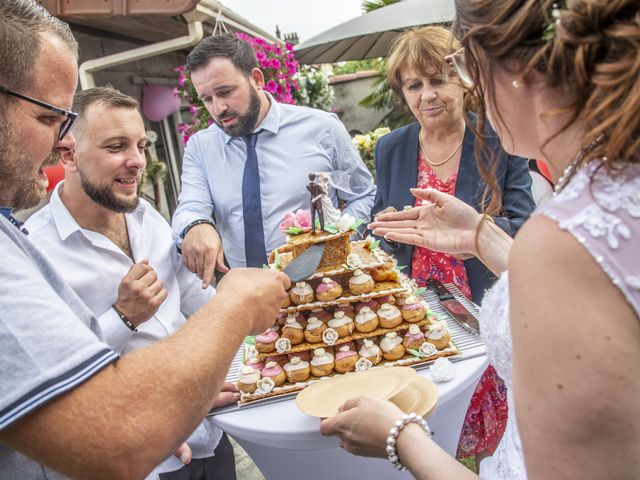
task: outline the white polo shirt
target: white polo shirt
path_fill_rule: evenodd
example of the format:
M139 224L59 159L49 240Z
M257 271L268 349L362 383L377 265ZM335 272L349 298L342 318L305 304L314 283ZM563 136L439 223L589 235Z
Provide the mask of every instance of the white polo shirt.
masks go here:
M185 323L186 319L216 295L213 286L202 290L200 280L184 266L173 242L171 228L163 217L143 198L134 212L125 215L132 253L136 263L147 259L168 292L168 296L154 315L137 327L137 332L130 330L120 319L111 306L116 302L119 284L135 262L108 238L99 233L81 228L61 201L59 193L65 182L60 182L52 194L49 204L33 215L25 224L31 241L47 258L66 281L97 317L107 343L115 352L126 353L167 337ZM223 432L206 417L187 441L192 450L194 459L212 456ZM160 473L177 470L184 465L172 455L157 468Z

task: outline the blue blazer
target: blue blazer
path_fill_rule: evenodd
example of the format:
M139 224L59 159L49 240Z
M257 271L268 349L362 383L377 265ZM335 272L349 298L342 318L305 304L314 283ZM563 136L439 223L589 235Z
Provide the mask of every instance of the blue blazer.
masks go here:
M377 190L371 217L390 205L401 211L405 205L415 205L415 199L409 189L416 187L418 170L418 135L420 126L417 122L393 131L379 139L375 149L375 161L377 180ZM503 209L502 216L494 218L497 224L510 235L514 235L535 208L535 204L531 192L531 178L529 173L527 160L507 154L502 149L497 135L488 127L486 132L487 142L498 158L497 179L502 192ZM468 127L465 132L455 192L455 197L474 207L478 212L482 211L482 193L486 184L477 166L474 153L475 143L475 135ZM464 261L469 280L473 301L479 304L486 290L492 285L496 278L477 258ZM390 243L381 240L383 248L394 255L400 265L407 265L411 277L411 263L414 247L410 245Z

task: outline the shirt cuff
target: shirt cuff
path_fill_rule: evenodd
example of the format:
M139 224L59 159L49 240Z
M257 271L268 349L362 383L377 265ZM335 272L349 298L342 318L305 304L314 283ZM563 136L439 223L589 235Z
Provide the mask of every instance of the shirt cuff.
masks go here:
M125 345L131 338L135 332L129 329L122 321L113 308L109 308L105 313L98 318L98 322L101 328L107 343L113 350L119 353L121 352Z

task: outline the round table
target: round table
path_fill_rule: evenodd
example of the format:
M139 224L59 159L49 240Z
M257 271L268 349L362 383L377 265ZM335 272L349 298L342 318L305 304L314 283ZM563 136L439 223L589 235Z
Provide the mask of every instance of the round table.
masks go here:
M297 409L294 400L290 400L214 415L214 422L236 440L251 457L267 480L320 480L350 478L361 478L369 480L396 478L412 478L408 473L396 471L387 460L356 457L339 448L339 437L324 437L319 432L319 419L305 415ZM436 383L439 390L439 402L435 412L429 421L434 440L451 455L455 455L464 417L476 385L487 365L487 358L484 355L454 362L457 377L446 383ZM419 370L418 374L430 378L429 369Z

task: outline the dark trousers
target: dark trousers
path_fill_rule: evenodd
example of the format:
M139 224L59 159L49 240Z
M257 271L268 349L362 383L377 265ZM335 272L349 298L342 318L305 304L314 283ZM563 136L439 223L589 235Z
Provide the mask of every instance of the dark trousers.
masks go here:
M214 452L215 456L199 459L194 458L191 462L180 469L173 472L164 473L159 475L161 480L236 480L235 460L233 448L226 434L224 432L220 441Z

